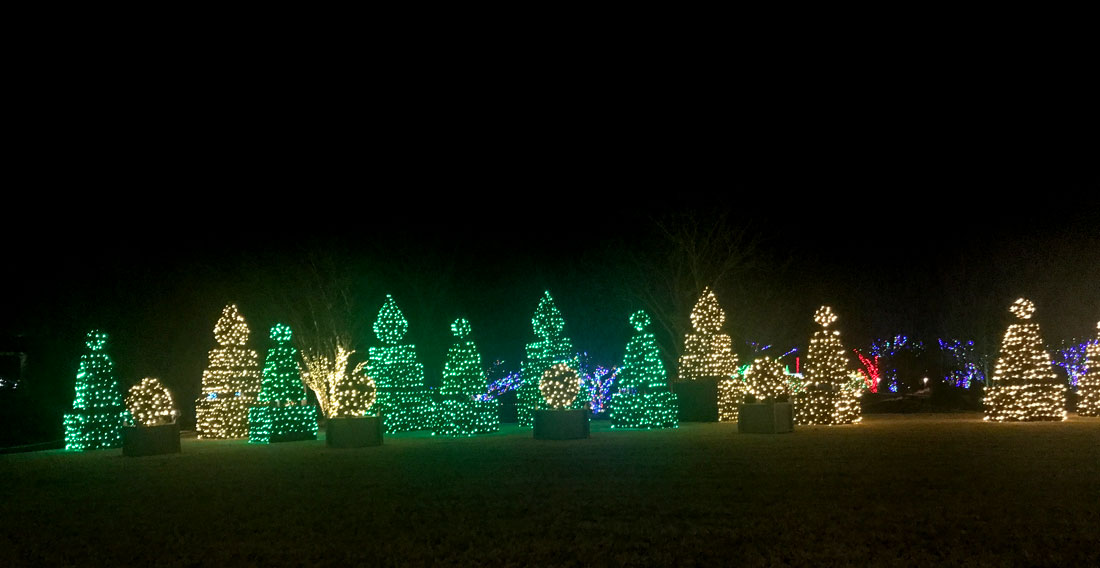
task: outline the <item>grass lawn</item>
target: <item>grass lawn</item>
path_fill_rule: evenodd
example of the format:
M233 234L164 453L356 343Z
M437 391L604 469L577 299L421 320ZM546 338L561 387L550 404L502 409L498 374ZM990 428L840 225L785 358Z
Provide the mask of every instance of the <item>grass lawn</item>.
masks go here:
M529 432L509 425L500 434L464 439L441 439L418 435L387 436L384 447L331 451L320 441L255 446L239 441L184 440L181 455L123 458L119 449L76 453L56 451L0 455L0 566L87 565L279 565L384 566L429 565L701 565L887 565L1100 566L1100 420L1074 417L1062 423L988 424L976 414L868 415L859 426L804 427L785 435L738 435L733 424L687 424L670 431L614 431L595 421L591 439L565 442L534 441Z

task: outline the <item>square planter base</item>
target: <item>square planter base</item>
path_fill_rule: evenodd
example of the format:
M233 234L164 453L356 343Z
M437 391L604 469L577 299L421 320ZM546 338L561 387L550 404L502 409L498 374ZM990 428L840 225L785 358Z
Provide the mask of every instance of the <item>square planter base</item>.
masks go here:
M586 409L567 409L565 410L535 410L534 415L534 438L542 440L566 440L590 438L589 422Z
M793 409L791 403L757 403L753 404L744 404L739 407L738 420L738 433L761 433L766 434L785 433L793 431Z
M697 380L673 383L672 388L678 399L679 404L678 417L680 422L717 422L719 418L718 399L718 378L701 378Z
M327 423L325 438L327 447L338 448L357 448L383 445L383 426L381 418L377 416L368 416L366 417L330 418Z
M180 453L180 431L178 423L150 426L122 427L123 449L123 456L136 457L176 453Z

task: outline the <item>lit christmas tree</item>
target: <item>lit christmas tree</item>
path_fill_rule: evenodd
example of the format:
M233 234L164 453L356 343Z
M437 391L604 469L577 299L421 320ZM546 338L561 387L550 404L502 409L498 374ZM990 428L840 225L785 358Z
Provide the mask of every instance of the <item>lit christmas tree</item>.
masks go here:
M434 433L439 435L466 436L497 431L499 427L499 400L482 401L475 398L485 392L488 384L482 365L480 354L474 342L468 338L472 328L466 319L458 319L450 326L457 341L447 352L441 388L442 401L438 408L438 421Z
M392 297L388 295L372 327L377 337L383 343L383 347L370 347L369 355L368 375L374 379L377 391L377 398L374 408L383 418L385 432L392 433L430 429L435 413L435 406L424 384L424 371L422 363L418 362L414 345L398 345L408 331L408 322Z
M693 309L690 315L694 333L686 335L684 349L679 364L678 381L691 381L706 377L729 378L735 375L737 364L737 357L732 351L730 336L719 333L725 321L725 316L712 290L705 288L702 295Z
M149 426L172 423L180 416L169 393L157 378L147 377L140 383L131 387L126 398L126 405L131 415L136 423L143 426Z
M251 443L263 443L315 439L318 431L317 407L309 403L307 393L301 379L301 373L297 357L297 350L291 345L292 331L287 325L277 324L271 329L270 336L277 344L267 352L262 377L262 386L256 401L249 411L249 435Z
M524 381L517 394L517 414L519 425L529 427L533 425L533 414L535 410L546 408L545 402L539 391L539 381L545 371L557 363L571 363L574 357L574 352L571 340L564 335L564 320L548 290L541 299L532 319L533 330L538 340L525 346L527 358L521 363L521 375ZM578 407L585 402L581 396L573 404Z
M1098 339L1088 345L1086 353L1086 372L1078 381L1078 395L1077 412L1078 416L1100 416L1100 332L1098 335ZM1097 327L1099 333L1100 331L1100 322Z
M610 416L613 428L668 428L677 426L677 397L669 389L666 372L660 357L654 334L644 330L650 325L650 317L643 311L639 310L630 317L630 322L637 332L626 346L623 366L618 375L619 392L611 397Z
M810 340L805 371L806 382L802 391L795 396L795 423L802 425L828 425L853 423L861 420L861 411L857 397L860 390L852 388L846 351L840 340L840 331L827 329L838 319L829 306L822 306L815 314L815 321L822 326Z
M121 428L128 415L124 407L119 385L115 376L114 363L106 351L108 336L105 332L94 330L87 334L86 343L89 352L81 356L78 372L76 376L75 396L71 412L64 416L66 450L86 450L121 446Z
M1065 420L1066 416L1066 386L1057 379L1049 353L1043 347L1038 323L1028 321L1035 311L1034 303L1020 297L1009 309L1020 321L1009 326L1002 342L1000 355L996 363L991 386L987 388L983 402L986 410L986 420L1009 421Z
M219 346L209 352L209 363L202 377L202 394L196 403L196 430L199 438L239 438L248 436L248 420L249 408L254 404L261 385L258 353L246 346L251 331L236 305L231 304L224 307L221 315L214 328L214 336Z

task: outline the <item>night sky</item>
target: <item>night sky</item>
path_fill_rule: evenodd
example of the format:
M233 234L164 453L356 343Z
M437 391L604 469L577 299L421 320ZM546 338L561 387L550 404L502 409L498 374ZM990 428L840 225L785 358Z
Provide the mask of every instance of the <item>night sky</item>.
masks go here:
M229 143L167 155L149 149L136 154L142 165L119 175L116 162L95 160L73 164L64 176L45 171L39 187L64 179L99 188L65 200L39 190L14 198L2 229L6 247L3 337L23 336L36 350L27 375L58 415L69 403L84 332L96 326L109 332L123 387L157 375L179 399L188 423L221 306L236 301L252 327L253 347L264 354L269 326L300 313L312 277L347 292L351 302L347 323L360 351L377 343L369 329L386 293L392 293L410 321L410 335L426 365L429 384L437 384L453 319L467 317L486 361L501 359L516 369L531 335L530 318L544 289L552 292L576 346L604 364L617 364L631 332L626 318L643 306L637 291L664 285L669 243L657 227L716 226L744 234L745 262L715 285L741 359L751 355L747 340L803 348L813 330L812 311L826 302L838 312L846 346L863 347L875 338L904 332L934 344L937 337L971 338L995 355L1012 300L1022 295L1033 299L1047 344L1094 335L1100 312L1100 193L1095 172L1076 160L1022 163L1009 156L966 156L963 142L941 152L900 152L871 143L820 155L770 151L775 148L677 149L669 159L654 149L600 156L601 142L591 139L574 148L536 157L506 142L470 149L459 158L435 159L439 152L410 155L395 146L367 157L317 150L300 162L287 153L250 153L245 161L234 160ZM678 341L658 330L658 338L670 359Z

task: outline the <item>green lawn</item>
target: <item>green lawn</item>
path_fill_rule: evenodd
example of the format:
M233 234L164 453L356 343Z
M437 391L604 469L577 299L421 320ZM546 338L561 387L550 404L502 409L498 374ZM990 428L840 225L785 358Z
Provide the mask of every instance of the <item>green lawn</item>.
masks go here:
M611 431L596 421L591 439L566 442L534 441L529 433L510 426L499 434L467 439L441 439L413 434L387 437L384 447L330 451L322 441L253 446L242 442L184 440L181 455L125 459L118 450L0 455L0 566L85 565L487 565L491 566L548 565L905 565L1100 566L1100 419L1077 418L1059 423L988 424L975 414L869 415L861 425L800 428L790 435L738 435L733 424L687 424L670 431Z

